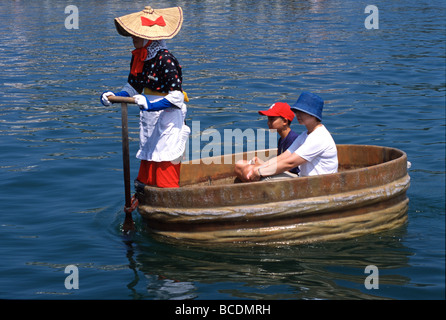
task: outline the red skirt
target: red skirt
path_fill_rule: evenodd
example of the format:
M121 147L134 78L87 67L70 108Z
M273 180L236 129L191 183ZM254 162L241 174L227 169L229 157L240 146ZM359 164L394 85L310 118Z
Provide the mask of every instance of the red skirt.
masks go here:
M141 161L137 180L147 185L160 187L163 188L178 188L179 186L180 169L181 163L175 164L169 161L162 162L158 162L142 160Z

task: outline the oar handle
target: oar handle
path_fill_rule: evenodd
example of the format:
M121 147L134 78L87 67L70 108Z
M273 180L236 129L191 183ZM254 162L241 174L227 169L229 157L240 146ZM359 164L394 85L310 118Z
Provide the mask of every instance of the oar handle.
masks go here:
M113 103L123 103L132 104L136 104L135 99L132 97L113 96L112 96L107 96L108 100Z

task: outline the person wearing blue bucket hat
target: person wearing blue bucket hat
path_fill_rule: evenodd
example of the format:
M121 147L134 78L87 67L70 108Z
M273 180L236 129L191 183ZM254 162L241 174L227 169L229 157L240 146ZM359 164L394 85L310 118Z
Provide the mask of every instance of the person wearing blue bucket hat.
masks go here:
M314 93L308 92L303 92L299 97L295 104L291 106L291 110L295 112L298 122L306 127L306 130L301 133L286 151L262 164L255 164L245 168L244 172L238 177L243 181L257 181L266 177L276 176L294 167L299 166L300 171L299 176L309 176L314 175L336 173L338 169L338 162L336 145L330 133L322 123L322 114L324 103L323 99Z
M292 112L300 111L308 114L315 117L320 121L322 121L322 113L324 102L322 98L317 95L313 93L307 92L303 92L299 97L295 104L291 108Z

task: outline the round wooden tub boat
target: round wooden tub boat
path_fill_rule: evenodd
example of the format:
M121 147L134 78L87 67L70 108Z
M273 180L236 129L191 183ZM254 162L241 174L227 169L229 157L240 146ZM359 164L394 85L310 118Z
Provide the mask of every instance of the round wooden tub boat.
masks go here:
M315 241L342 239L378 232L399 226L407 221L408 199L406 194L410 181L407 171L407 156L403 151L387 147L360 145L338 145L339 172L334 174L246 183L237 183L234 174L234 163L240 159L251 159L255 152L190 161L182 164L180 188L159 188L135 184L139 201L138 209L146 226L150 231L166 240L174 240L183 243L214 244L291 244ZM274 155L272 151L264 150L254 154L264 159Z

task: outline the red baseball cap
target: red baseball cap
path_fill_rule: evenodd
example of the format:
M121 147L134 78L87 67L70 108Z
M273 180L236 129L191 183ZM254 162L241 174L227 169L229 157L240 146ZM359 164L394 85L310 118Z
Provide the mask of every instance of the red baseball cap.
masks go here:
M287 103L280 102L276 102L267 110L259 111L259 114L267 116L280 116L290 121L290 124L294 118L295 114Z

